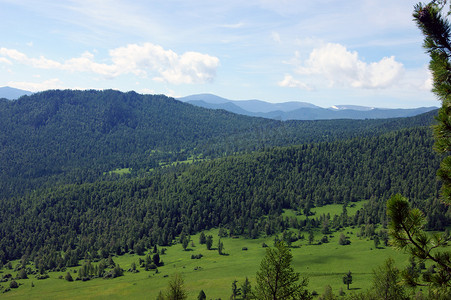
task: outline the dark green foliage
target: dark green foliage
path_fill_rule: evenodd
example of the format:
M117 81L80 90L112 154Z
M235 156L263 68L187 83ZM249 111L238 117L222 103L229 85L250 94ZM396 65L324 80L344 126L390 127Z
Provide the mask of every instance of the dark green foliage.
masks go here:
M260 234L282 233L290 226L307 231L321 226L323 219L311 215L305 223L279 217L285 208L291 208L301 212L310 207L369 199L368 204L351 219L345 212L335 220L328 220L331 230L348 223L357 225L387 222L386 218L384 200L394 193L405 193L411 196L416 206L423 206L428 216L430 229L442 229L447 221L445 217L446 209L437 201L428 201L438 194L439 186L435 179L434 170L439 164L439 158L427 151L433 144L427 128L415 128L398 131L375 137L271 149L154 171L139 178L126 178L60 186L50 189L37 190L25 196L1 199L0 221L0 260L4 263L13 259L20 259L27 249L32 249L31 258L40 272L78 264L79 259L107 258L111 255L119 255L131 250L139 254L156 245L170 245L183 231L187 235L215 227L224 228L223 232L256 237ZM211 250L213 237L206 237L207 248Z
M384 266L379 267L374 271L373 286L371 292L375 299L407 299L406 294L404 287L401 283L400 271L396 268L392 259L385 260Z
M441 164L438 174L443 183L442 190L442 197L445 202L451 205L451 159L450 155L451 149L451 79L448 72L451 68L450 58L451 54L450 34L451 28L448 18L442 10L443 6L439 5L436 0L426 5L420 3L415 6L413 15L417 24L424 36L424 42L423 46L430 55L430 59L429 68L433 77L433 91L438 97L442 103L437 115L438 124L434 126L435 144L435 148L438 152L446 155Z
M15 280L11 280L10 284L9 285L10 288L18 288L19 286L19 285Z
M152 261L156 266L160 266L160 257L158 253L155 253L152 257Z
M314 235L313 230L310 230L309 232L309 236L308 238L309 244L312 244L314 240Z
M361 121L347 120L320 121L294 121L286 122L242 116L219 110L210 110L193 106L162 95L140 95L133 92L123 93L111 90L95 91L52 90L22 97L16 101L0 101L0 143L2 147L0 158L2 165L0 172L0 197L21 194L42 186L52 186L56 184L91 182L104 177L104 173L119 168L132 168L132 175L138 175L148 169L158 167L159 163L184 160L189 156L217 157L245 151L253 151L267 147L333 140L358 136L370 136L396 129L427 124L421 117L404 119Z
M407 199L398 194L390 198L387 204L387 212L391 219L389 226L392 245L402 250L407 250L412 256L411 264L403 273L403 277L406 283L412 286L422 285L423 284L420 280L420 269L417 265L416 260L433 262L437 269L434 274L432 271L422 278L432 289L433 294L440 296L450 292L451 288L451 255L450 251L446 249L450 238L445 234L436 233L432 234L427 233L424 229L426 221L424 214L418 209L412 209Z
M25 269L26 268L22 268L19 272L16 277L16 279L26 279L28 278L27 273Z
M345 234L341 233L339 237L339 244L342 245L347 245L351 244L351 242L348 237L345 236Z
M223 243L219 238L218 243L217 249L219 254L220 255L224 255L224 247Z
M206 300L207 298L205 293L202 289L199 293L198 298L196 299L201 300Z
M343 276L343 283L347 285L347 289L349 290L349 285L352 284L352 280L353 280L351 271L348 272L348 273Z
M235 280L232 283L232 294L230 298L232 300L236 300L239 295L241 295L241 288L240 288L237 286L237 282L239 281Z
M182 300L187 299L187 295L186 291L184 287L184 281L181 275L177 273L176 272L171 278L168 284L167 292L166 295L166 299L169 300Z
M206 242L206 237L204 232L203 231L200 233L199 240L199 244L205 244Z
M206 238L206 246L207 250L211 250L213 243L213 237L212 235L208 235Z
M300 279L300 274L294 271L293 267L291 265L292 255L289 248L282 242L277 242L274 248L266 248L266 253L260 264L260 268L256 275L256 285L254 294L257 299L268 300L277 300L294 299L298 300L303 299L311 299L311 295L306 289L308 282L307 278Z
M241 286L241 296L242 300L245 300L252 299L252 289L251 284L247 276L245 279L245 280Z
M71 272L67 272L65 276L65 280L71 282L73 281L73 278L70 273Z

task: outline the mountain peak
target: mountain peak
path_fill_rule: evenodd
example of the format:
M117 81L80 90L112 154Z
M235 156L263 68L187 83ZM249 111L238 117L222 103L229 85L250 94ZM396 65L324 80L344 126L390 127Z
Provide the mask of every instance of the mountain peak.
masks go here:
M0 98L5 98L9 100L12 100L20 98L20 97L25 95L29 95L33 94L32 92L15 88L9 87L10 86L6 86L4 87L0 87Z

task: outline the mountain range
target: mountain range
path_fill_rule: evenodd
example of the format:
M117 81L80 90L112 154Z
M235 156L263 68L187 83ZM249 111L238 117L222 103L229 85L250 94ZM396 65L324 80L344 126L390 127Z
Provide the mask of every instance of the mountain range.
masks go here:
M311 103L294 101L278 103L272 103L256 99L248 100L231 100L212 94L196 94L183 97L176 98L177 100L191 104L195 106L211 109L220 109L237 114L255 117L260 117L283 121L290 120L320 120L343 119L378 119L408 117L414 116L437 109L437 107L423 107L408 109L394 109L380 108L352 105L337 105L327 108L320 107ZM15 100L25 95L29 96L33 94L32 92L6 86L0 88L0 98L11 100Z
M212 109L222 109L231 112L248 116L261 117L279 120L314 120L337 119L379 119L415 116L435 109L438 107L424 107L409 109L396 109L380 108L350 105L336 105L329 108L323 108L307 102L295 102L271 103L259 100L231 100L211 94L197 94L184 97L176 98L181 101L189 103L196 106Z

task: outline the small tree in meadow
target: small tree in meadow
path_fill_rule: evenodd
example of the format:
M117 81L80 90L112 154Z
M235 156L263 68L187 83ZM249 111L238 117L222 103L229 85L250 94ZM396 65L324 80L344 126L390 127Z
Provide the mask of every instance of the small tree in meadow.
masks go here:
M343 283L347 285L347 289L349 290L349 285L352 284L352 275L350 270L348 273L343 276Z
M65 276L65 280L71 282L73 281L73 279L70 273L71 272L67 272Z
M207 250L211 250L211 248L213 244L213 237L212 235L208 235L206 239L206 246Z
M205 292L202 290L199 292L198 298L196 299L201 300L205 300L207 299L206 296Z

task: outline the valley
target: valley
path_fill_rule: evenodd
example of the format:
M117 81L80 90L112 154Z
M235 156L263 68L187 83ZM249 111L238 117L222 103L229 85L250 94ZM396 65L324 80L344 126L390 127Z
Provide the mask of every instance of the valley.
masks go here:
M176 272L183 276L189 299L195 299L202 289L210 299L229 298L234 279L240 284L247 278L255 286L255 276L267 247L273 247L276 238L290 246L294 269L309 279L308 291L321 295L329 284L337 295L342 288L346 297L371 288L373 271L391 256L401 270L409 265L409 255L389 247L388 232L387 202L395 193L408 197L414 207L422 210L427 218L426 229L431 232L447 230L451 211L439 199L441 184L435 176L442 157L433 151L432 126L436 110L408 118L357 120L282 121L238 115L226 111L201 108L161 95L140 95L135 92L54 90L38 93L11 101L0 101L1 148L0 191L0 272L2 297L18 299L31 298L130 298L139 299L156 298ZM163 263L155 268L141 262L156 248ZM201 233L213 236L213 251L198 241ZM341 279L350 270L354 275L351 290L347 290ZM100 266L112 258L117 268ZM19 288L9 288L13 279L19 284ZM20 279L19 272L27 274L29 279ZM218 251L220 240L224 247L222 255ZM74 281L65 280L68 271Z

